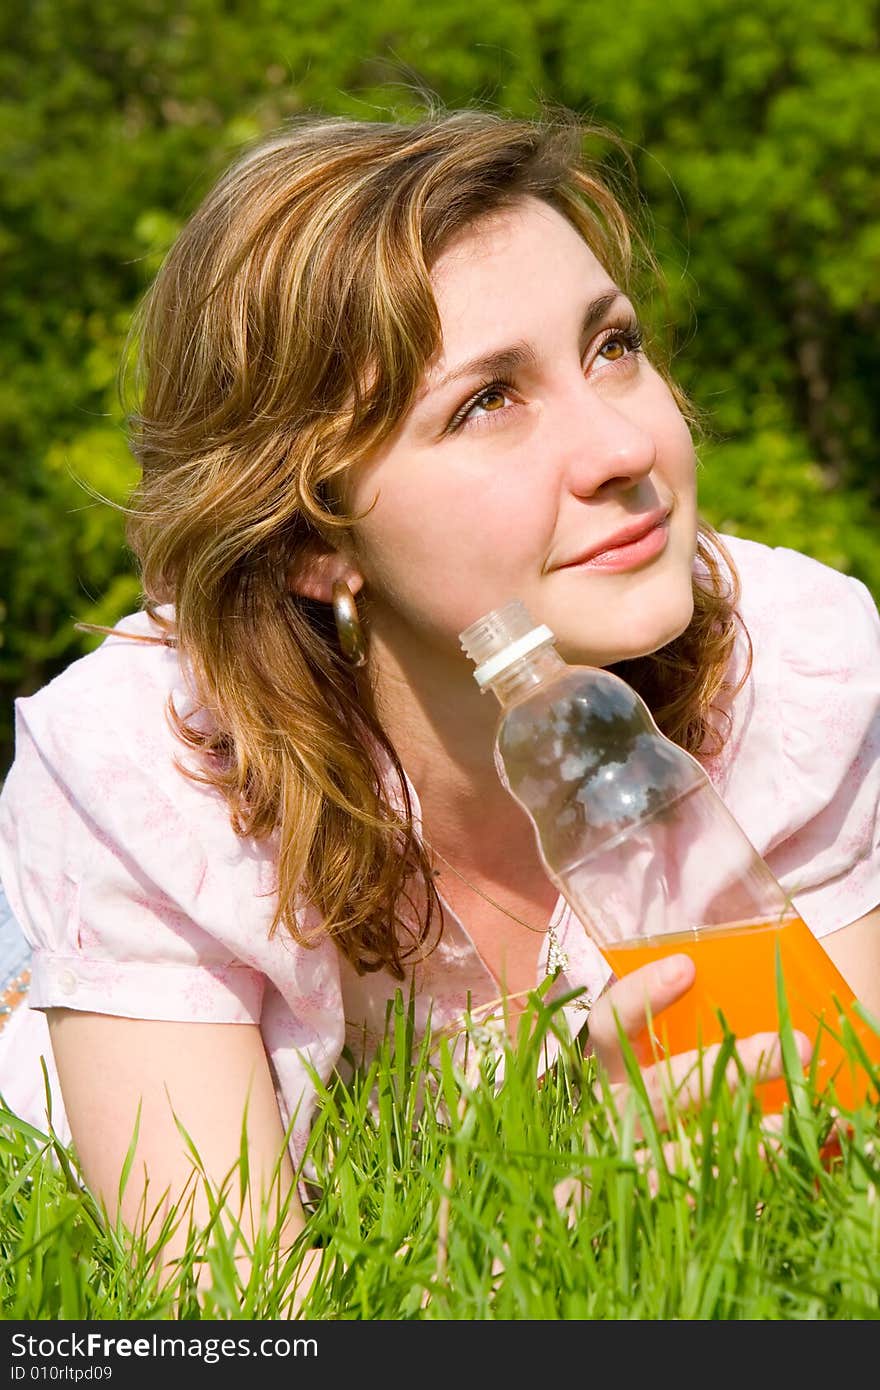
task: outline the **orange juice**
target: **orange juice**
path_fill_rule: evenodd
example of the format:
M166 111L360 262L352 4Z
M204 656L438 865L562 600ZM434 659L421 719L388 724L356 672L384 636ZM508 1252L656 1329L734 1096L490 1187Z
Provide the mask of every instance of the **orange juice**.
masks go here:
M653 1019L653 1033L669 1055L720 1041L724 1032L716 1010L721 1011L731 1032L740 1040L756 1032L779 1031L775 954L779 948L785 992L793 1027L805 1033L815 1045L821 1019L833 1034L840 1035L840 1014L848 1019L875 1068L880 1068L880 1036L854 1012L855 996L811 931L800 918L787 918L781 922L751 922L633 941L601 948L604 956L619 977L647 963L677 953L687 954L696 964L696 978L688 993ZM818 1043L817 1087L823 1091L832 1080L839 1104L850 1110L877 1097L878 1083L860 1062L851 1062L842 1045L824 1028ZM784 1080L762 1084L756 1091L766 1111L778 1110L788 1097Z

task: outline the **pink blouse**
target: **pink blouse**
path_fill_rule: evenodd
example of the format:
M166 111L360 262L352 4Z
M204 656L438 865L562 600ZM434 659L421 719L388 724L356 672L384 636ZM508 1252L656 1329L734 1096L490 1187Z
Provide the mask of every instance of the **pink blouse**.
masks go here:
M329 939L314 948L301 947L283 932L267 936L273 913L274 867L271 843L238 838L220 794L183 777L174 762L184 751L169 729L164 708L170 693L180 710L190 705L176 653L173 649L110 637L33 696L16 701L17 752L0 797L0 875L13 911L34 950L29 1006L16 1009L0 1038L0 1093L18 1115L45 1129L45 1100L39 1057L44 1054L53 1089L53 1123L63 1139L68 1133L43 1010L59 1006L133 1018L259 1024L284 1122L297 1112L290 1147L298 1160L310 1128L315 1101L307 1064L329 1079L347 1043L356 1057L367 1056L385 1029L386 1004L399 986L385 971L359 977ZM753 645L753 670L733 705L731 733L720 757L702 760L714 785L818 937L827 935L880 904L880 617L865 585L797 552L725 536L743 582L740 610ZM415 971L417 1031L457 1027L470 993L474 1010L497 999L497 985L461 921L447 909L448 925L437 948ZM582 988L594 998L610 978L605 962L560 897L553 915L568 964L553 993ZM141 612L121 621L120 631L151 632L151 621ZM740 636L730 667L733 680L742 671L746 646ZM584 1019L572 1006L565 1011L573 1033ZM303 908L302 925L318 926L315 910ZM539 964L539 981L546 973L546 941ZM409 785L418 826L418 799Z

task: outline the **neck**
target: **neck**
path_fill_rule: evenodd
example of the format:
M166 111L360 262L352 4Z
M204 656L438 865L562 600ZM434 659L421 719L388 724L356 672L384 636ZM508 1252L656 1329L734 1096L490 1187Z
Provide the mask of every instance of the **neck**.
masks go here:
M417 661L400 657L400 647L384 641L373 628L369 674L375 710L419 796L425 839L465 872L474 871L502 883L514 875L544 879L530 820L500 782L493 758L495 733L502 708L492 692L480 693L464 658L435 651Z

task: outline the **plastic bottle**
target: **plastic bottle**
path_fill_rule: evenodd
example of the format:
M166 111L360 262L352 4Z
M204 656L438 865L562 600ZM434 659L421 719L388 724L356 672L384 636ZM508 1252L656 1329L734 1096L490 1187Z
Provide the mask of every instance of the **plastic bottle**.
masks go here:
M555 649L553 631L535 623L522 603L516 600L480 619L460 634L461 646L475 665L474 677L483 692L492 690L502 706L495 737L495 759L501 780L532 820L543 866L618 977L658 958L683 951L696 962L696 981L681 999L653 1019L654 1044L670 1055L721 1040L725 1023L737 1037L779 1029L777 951L792 1025L813 1039L816 1085L822 1090L833 1079L838 1104L851 1110L878 1093L871 1072L840 1045L842 1015L848 1020L875 1067L880 1064L880 1035L854 1011L855 996L723 802L699 761L661 733L643 700L622 678L600 668L568 665ZM766 1109L777 1109L788 1097L784 1081L764 1083L757 1091Z

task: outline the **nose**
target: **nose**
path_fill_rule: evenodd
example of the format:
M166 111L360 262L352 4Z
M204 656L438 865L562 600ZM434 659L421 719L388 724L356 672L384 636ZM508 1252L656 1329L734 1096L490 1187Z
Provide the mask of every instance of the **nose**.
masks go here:
M590 497L601 490L628 489L645 479L655 466L657 454L655 438L648 424L635 418L631 400L611 399L583 382L573 394L563 434L557 434L567 485L573 494Z

